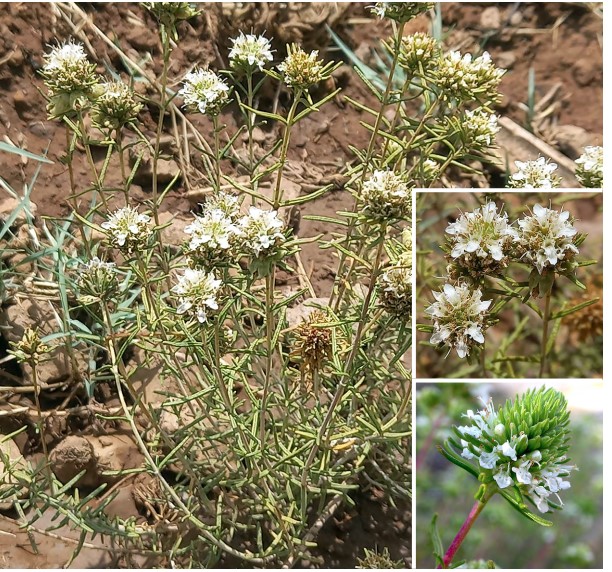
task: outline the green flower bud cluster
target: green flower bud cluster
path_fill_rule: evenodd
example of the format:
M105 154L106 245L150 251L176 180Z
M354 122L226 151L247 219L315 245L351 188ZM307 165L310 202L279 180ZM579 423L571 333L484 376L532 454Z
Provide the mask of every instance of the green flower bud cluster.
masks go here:
M96 257L94 257L81 267L77 281L77 285L79 292L78 301L85 305L108 300L117 294L119 290L119 282L115 263L105 262Z
M121 81L100 84L93 89L95 99L92 112L92 121L99 129L120 129L126 125L135 121L143 105L136 101L135 95L132 89Z
M409 21L421 14L428 11L434 7L435 3L431 2L378 2L371 7L371 11L380 18L387 18L401 23Z
M491 401L485 404L485 409L476 412L469 410L463 416L468 420L466 425L453 427L454 436L448 439L442 451L451 461L472 473L487 487L490 495L498 492L528 517L532 517L526 507L526 501L534 505L540 513L562 508L563 504L559 495L561 491L571 487L567 479L576 467L568 464L569 414L565 397L556 389L543 387L528 391L512 400L507 400L504 406L496 411Z

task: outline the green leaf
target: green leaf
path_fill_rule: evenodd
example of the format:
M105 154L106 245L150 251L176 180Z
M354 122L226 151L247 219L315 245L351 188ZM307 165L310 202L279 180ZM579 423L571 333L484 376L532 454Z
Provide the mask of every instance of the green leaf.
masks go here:
M569 315L573 313L581 310L585 308L598 302L601 299L598 297L588 301L578 304L568 309L557 312L551 316L551 320L555 320Z
M443 558L444 552L442 543L440 535L438 530L437 523L438 514L436 513L431 520L429 532L430 532L430 537L433 547L433 554L439 567L442 566L444 561Z
M4 151L10 153L20 155L43 163L52 164L54 162L50 160L43 156L37 155L28 151L2 141L0 141L0 151Z

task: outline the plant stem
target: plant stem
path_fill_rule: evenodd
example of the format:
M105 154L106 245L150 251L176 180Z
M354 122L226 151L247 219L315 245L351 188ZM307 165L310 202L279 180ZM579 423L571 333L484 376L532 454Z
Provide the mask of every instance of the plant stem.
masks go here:
M481 374L483 378L487 378L486 359L485 355L486 353L486 347L485 343L483 343L482 348L480 352L481 370Z
M545 304L543 320L543 326L541 348L539 377L543 378L546 368L546 362L548 339L548 335L550 315L551 290L549 290L546 295L545 300Z
M448 568L461 545L474 523L484 508L489 499L486 495L482 501L477 500L473 506L468 516L458 532L444 556L443 561L443 565L440 565L436 568Z

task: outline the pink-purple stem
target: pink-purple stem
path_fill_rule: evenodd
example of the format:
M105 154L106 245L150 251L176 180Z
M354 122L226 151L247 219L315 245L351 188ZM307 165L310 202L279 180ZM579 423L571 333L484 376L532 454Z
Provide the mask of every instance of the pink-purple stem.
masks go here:
M475 521L487 503L477 500L459 531L452 542L445 555L443 561L443 566L439 564L438 568L447 568L451 563L454 557Z

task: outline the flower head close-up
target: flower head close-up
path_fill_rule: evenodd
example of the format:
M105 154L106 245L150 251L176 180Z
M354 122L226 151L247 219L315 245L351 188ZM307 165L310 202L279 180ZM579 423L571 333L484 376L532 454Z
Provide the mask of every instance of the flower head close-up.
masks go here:
M478 288L473 289L468 284L460 284L456 286L449 284L445 284L441 292L432 291L435 301L425 311L433 322L434 331L430 339L431 344L446 344L449 348L449 352L454 348L459 357L463 358L469 355L472 348L485 342L483 333L488 326L488 310L491 304L491 300L482 300L482 291Z
M586 146L582 155L575 161L576 165L576 177L581 184L588 188L603 188L603 147L599 146Z
M178 296L179 300L179 305L176 313L181 314L189 313L194 315L201 324L207 322L211 313L219 308L218 303L218 295L222 285L222 281L216 278L212 272L196 269L186 268L182 276L178 277L178 283L172 288L172 292Z
M517 171L511 175L508 184L508 188L538 189L547 189L559 187L559 177L554 173L557 169L557 164L543 157L538 157L538 159L529 161L514 161Z
M107 221L103 222L100 227L106 231L110 243L114 246L131 254L145 247L153 231L150 224L151 220L150 216L139 212L135 207L125 207L117 210L110 214Z
M506 267L508 263L508 255L514 240L518 239L518 232L508 222L508 215L497 211L497 205L493 202L489 202L471 212L461 214L455 222L449 224L446 229L447 243L450 250L449 254L451 261L472 276L477 278L483 274L493 274Z
M578 231L573 225L569 211L556 211L537 204L533 207L532 214L524 217L518 221L519 229L519 237L517 242L520 259L533 265L541 275L546 270L555 270L563 263L579 252L573 240Z
M261 71L267 63L272 61L273 57L270 40L263 35L245 34L242 31L237 38L231 39L233 45L229 53L230 64L232 68L250 71L257 69Z
M486 403L484 409L476 412L469 410L463 416L467 423L453 428L461 442L450 441L456 448L462 450L461 457L471 463L480 481L500 491L516 491L542 514L564 506L559 493L570 488L569 476L576 467L567 463L569 414L565 397L558 391L552 388L527 391L496 410L492 402Z

